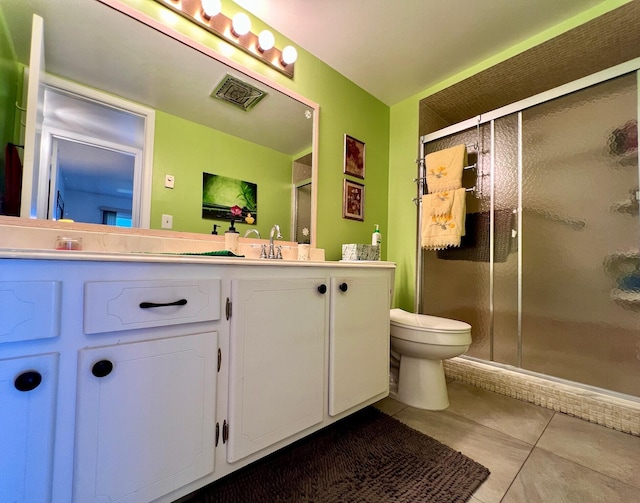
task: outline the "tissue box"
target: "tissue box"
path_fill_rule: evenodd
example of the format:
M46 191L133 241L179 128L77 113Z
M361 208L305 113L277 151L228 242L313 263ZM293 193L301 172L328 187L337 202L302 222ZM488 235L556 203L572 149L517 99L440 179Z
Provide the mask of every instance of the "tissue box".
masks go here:
M379 245L361 244L342 244L342 261L380 260L380 249Z

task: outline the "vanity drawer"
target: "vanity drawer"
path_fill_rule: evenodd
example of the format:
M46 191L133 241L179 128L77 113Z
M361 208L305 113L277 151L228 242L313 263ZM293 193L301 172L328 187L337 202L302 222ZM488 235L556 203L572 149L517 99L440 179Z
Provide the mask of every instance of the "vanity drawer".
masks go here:
M89 334L209 321L220 320L220 297L221 283L219 279L208 279L204 280L172 280L97 282L86 282L84 290L84 333Z
M0 317L0 343L14 341L20 341L58 337L60 330L60 315L61 281L19 281L17 282L0 282L0 303L2 315Z

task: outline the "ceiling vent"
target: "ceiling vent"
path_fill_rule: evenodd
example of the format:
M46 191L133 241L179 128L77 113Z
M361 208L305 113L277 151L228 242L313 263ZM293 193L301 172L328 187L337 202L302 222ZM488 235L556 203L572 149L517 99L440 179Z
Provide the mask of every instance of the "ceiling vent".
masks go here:
M210 96L212 97L227 102L247 111L254 107L259 101L267 95L267 93L231 75L227 74Z

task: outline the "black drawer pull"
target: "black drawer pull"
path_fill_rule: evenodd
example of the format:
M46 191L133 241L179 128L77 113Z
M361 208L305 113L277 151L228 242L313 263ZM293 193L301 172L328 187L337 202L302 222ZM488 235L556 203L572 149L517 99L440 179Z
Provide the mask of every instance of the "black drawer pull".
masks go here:
M348 289L348 284L345 282L344 282L339 285L339 289L343 292L346 292Z
M32 370L33 371L27 371L17 376L14 382L14 385L17 390L23 392L31 391L39 386L42 380L42 377L40 373Z
M96 377L102 378L110 374L113 369L113 363L108 360L102 360L95 363L92 368L92 374Z
M144 302L140 303L139 307L143 309L162 307L175 306L182 306L187 304L187 300L185 299L181 299L179 300L174 302L168 303L162 303Z
M327 290L327 288L325 284L322 284L318 286L317 289L320 294L325 294Z

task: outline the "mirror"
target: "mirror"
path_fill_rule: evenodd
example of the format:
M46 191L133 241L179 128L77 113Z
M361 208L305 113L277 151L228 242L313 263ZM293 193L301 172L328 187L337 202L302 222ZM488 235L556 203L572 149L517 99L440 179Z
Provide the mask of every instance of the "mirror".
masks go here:
M156 110L156 126L154 140L153 182L151 200L161 205L163 197L158 191L168 190L156 179L171 171L177 185L185 182L182 171L186 167L200 172L189 174L193 178L207 172L233 177L234 169L239 169L239 179L255 182L251 177L266 177L260 157L252 160L252 166L242 170L226 157L224 165L218 165L215 155L200 166L178 166L169 154L185 144L183 129L195 128L206 136L213 130L234 138L228 144L238 140L260 152L275 152L280 164L287 158L288 166L281 169L276 182L258 181L258 228L263 236L274 223L280 223L282 230L295 227L295 188L292 172L296 159L308 159L312 149L317 112L317 106L301 97L288 95L281 86L271 83L256 74L252 76L213 57L210 50L193 44L187 45L97 0L2 0L1 7L19 62L28 67L32 14L36 13L44 19L45 73ZM266 96L247 112L210 96L227 73L265 92ZM191 210L191 228L174 225L174 229L196 232L210 232L212 224L225 222L205 221ZM159 129L161 113L166 124L180 125L180 134L173 135ZM284 199L288 206L275 214L280 221L272 221L270 203L277 200L280 207ZM82 173L83 182L103 187L98 174L92 181L86 182L87 173ZM188 199L199 200L202 195L195 186ZM273 184L280 192L274 195L268 194ZM159 219L151 224L151 228L161 228ZM283 183L283 170L288 172L288 183ZM283 238L296 239L294 230ZM176 143L170 147L163 143L168 140ZM56 210L44 213L55 217ZM38 193L38 198L51 196L47 194ZM193 36L211 36L204 32ZM315 221L314 215L309 215L310 223ZM290 226L281 221L287 217ZM198 219L198 229L192 227ZM107 139L116 135L112 131ZM50 200L45 206L51 208Z

